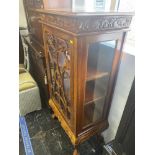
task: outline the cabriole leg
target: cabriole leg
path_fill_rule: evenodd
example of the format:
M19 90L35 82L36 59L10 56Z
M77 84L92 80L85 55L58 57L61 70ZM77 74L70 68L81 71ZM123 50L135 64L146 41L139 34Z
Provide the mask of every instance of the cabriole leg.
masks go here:
M77 145L76 147L75 145L74 148L73 155L80 155L78 149Z

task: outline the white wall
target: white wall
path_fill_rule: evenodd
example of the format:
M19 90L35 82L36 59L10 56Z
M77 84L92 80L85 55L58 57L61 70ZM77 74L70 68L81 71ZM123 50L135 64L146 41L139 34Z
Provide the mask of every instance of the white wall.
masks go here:
M131 87L132 83L134 79L135 71L135 57L132 55L128 54L124 54L124 55L122 58L119 71L115 89L114 94L110 111L108 119L109 123L109 128L102 133L103 136L106 143L114 139L120 122L123 112Z
M27 27L27 24L25 12L23 4L23 0L19 0L19 27Z
M135 72L135 57L132 55L135 55L135 49L134 44L135 40L134 33L135 35L134 29L135 31L135 22L134 17L132 21L130 28L132 29L128 33L124 47L124 52L125 50L128 54L124 56L121 62L117 80L114 94L110 111L108 119L109 123L109 128L105 131L102 134L106 143L114 139L120 122L122 115L129 93L134 78ZM134 11L135 9L134 5L135 1L133 0L120 0L119 11Z

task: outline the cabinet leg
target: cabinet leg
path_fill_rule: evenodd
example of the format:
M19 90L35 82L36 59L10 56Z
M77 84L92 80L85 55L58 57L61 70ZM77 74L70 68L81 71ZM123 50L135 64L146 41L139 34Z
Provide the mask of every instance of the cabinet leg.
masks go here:
M73 155L80 155L77 147L75 147L73 153Z
M99 132L96 136L96 140L95 149L97 154L102 154L103 150L103 146L104 142L103 138Z
M102 138L101 133L98 133L96 136L98 144L99 143L104 143L103 136Z

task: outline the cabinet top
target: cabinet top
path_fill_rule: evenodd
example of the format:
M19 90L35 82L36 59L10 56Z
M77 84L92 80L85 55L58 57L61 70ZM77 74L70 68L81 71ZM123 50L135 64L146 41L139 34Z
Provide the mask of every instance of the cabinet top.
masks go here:
M74 10L64 9L58 10L36 9L30 9L30 11L35 12L42 15L41 18L41 23L49 25L67 32L72 34L75 35L80 35L89 33L89 34L102 32L109 31L113 31L120 30L127 31L130 25L132 19L133 13L134 12L103 12L99 11L89 12L78 10Z
M134 14L134 12L127 12L111 11L106 11L96 10L90 11L75 9L33 9L34 11L47 14L52 14L64 16L78 16L76 17L81 16L101 16L112 15L110 16L114 15L113 16L117 15L130 16L128 15L133 16Z

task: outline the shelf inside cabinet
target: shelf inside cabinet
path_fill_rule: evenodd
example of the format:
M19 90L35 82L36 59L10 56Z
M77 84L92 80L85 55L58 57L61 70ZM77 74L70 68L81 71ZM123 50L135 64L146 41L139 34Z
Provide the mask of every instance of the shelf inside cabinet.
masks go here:
M96 101L100 99L104 98L104 94L101 93L103 92L99 89L98 89L94 91L94 89L93 82L87 82L85 96L85 104L88 104L92 102L92 101Z
M93 108L93 104L88 105L87 107L87 104L84 110L84 116L85 114L84 120L84 124L83 125L85 126L92 123L93 114L94 112ZM92 102L91 101L91 103L92 103Z
M109 73L108 72L98 71L97 69L93 68L88 68L87 73L86 80L88 81L95 80L95 79L103 77L108 75Z
M99 99L101 100L91 102L91 103L84 106L84 117L85 115L84 120L84 126L86 126L95 122L101 118L102 117L103 105L104 100L103 99Z

